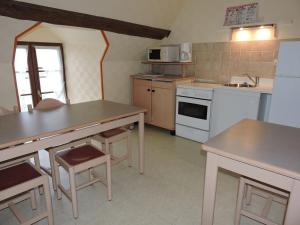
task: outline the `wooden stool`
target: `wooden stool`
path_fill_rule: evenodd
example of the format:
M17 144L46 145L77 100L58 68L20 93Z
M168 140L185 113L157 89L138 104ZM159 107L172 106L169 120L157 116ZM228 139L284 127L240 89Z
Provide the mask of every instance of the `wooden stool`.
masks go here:
M61 192L62 192L71 200L72 204L73 214L74 218L78 217L77 189L78 190L98 182L103 182L107 187L107 193L109 202L112 198L111 189L111 166L110 155L106 155L94 146L92 144L90 139L86 139L79 144L79 142L67 144L59 148L65 148L65 151L60 151L55 155L54 168L57 186L57 196L59 200L62 197ZM70 190L66 190L62 185L60 179L59 166L62 166L69 174ZM90 177L89 182L76 186L75 175L79 173L83 171L89 171ZM96 176L92 169L102 164L106 164L106 180Z
M131 137L131 132L129 129L123 128L117 128L111 130L105 131L93 137L93 139L101 143L102 144L102 148L105 153L111 155L112 165L114 165L124 160L128 160L128 166L131 167L132 163L132 158ZM117 157L117 156L113 154L113 143L119 141L124 140L122 139L127 139L127 153L121 157Z
M38 171L41 171L41 169L39 157L38 153L33 153L31 154L27 154L27 155L3 162L0 165L0 169L3 168L4 168L21 163L22 162L28 161L33 158L35 167ZM5 108L0 106L0 116L4 116L13 114L18 113L19 113L19 111L18 107L14 107L13 110L9 110ZM43 190L41 187L40 189L40 194L44 193L43 192Z
M0 203L1 201L0 209L9 208L17 218L21 225L28 225L33 224L37 222L46 218L48 219L48 224L53 225L53 220L51 199L50 195L48 179L47 175L43 175L30 164L28 163L23 163L16 165L0 170ZM32 209L36 209L36 203L34 191L35 187L36 188L40 186L43 186L44 194L46 202L46 211L40 213L36 216L28 220L17 210L15 204L27 198L24 198L16 200L15 197L21 194L30 192Z
M42 165L41 166L39 161L40 168L52 178L52 182L53 188L56 192L56 189L57 191L55 175L53 171L54 165L54 156L57 151L56 146L50 148L44 149L49 154L49 158L50 168L48 168ZM42 100L35 106L34 110L43 111L45 111L55 109L56 109L66 104L56 99L48 98ZM31 105L28 105L28 111L32 113L33 109ZM69 104L69 100L67 98L67 104Z
M287 192L282 191L261 183L255 181L241 176L240 180L239 187L235 217L235 225L239 225L240 223L241 215L245 216L251 219L266 225L280 225L268 219L268 215L270 211L271 207L273 201L287 206L289 195ZM252 195L257 195L262 197L266 199L266 202L262 211L260 215L254 213L247 210L243 208L244 203L250 205L251 203Z

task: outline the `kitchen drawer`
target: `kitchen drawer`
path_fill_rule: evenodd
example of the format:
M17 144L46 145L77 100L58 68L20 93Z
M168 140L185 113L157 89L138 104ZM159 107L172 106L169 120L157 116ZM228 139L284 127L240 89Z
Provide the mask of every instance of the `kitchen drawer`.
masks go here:
M207 131L201 130L179 124L176 124L176 135L182 137L192 140L202 143L206 142L208 140L209 136L209 132Z
M194 89L190 90L189 88L177 87L177 91L176 95L179 96L189 97L193 98L208 99L208 100L212 99L213 95L213 91L212 90Z
M152 87L155 88L155 87L160 88L170 89L174 88L174 86L172 82L156 81L152 81Z
M149 80L138 79L134 79L134 86L147 86L151 87L151 81Z

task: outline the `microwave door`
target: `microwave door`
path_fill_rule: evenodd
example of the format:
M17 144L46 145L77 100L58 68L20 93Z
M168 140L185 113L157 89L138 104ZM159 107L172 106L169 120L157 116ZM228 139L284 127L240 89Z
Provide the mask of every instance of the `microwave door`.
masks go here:
M148 59L150 61L160 61L161 59L161 49L151 49L149 50Z

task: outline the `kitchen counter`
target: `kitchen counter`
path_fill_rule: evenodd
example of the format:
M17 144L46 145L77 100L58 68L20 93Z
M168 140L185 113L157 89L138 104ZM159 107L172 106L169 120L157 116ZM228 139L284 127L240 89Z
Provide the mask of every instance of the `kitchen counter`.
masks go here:
M216 89L224 89L238 91L255 92L268 94L272 94L272 87L268 86L260 86L251 88L243 87L241 88L224 86L223 84L208 83L194 82L189 82L191 83L186 83L178 85L177 87L187 88L194 89L207 89L211 90Z
M238 87L240 88L234 87L229 87L221 85L216 88L221 88L230 90L234 90L250 92L256 92L264 94L272 94L272 87L268 86L248 87L250 88L246 87Z
M186 83L178 85L177 86L177 87L193 89L203 89L212 90L216 88L222 87L222 84L208 83L192 82L190 83Z
M183 76L185 77L178 75L158 75L140 74L130 76L134 79L139 79L148 80L157 81L170 82L179 81L183 81L185 80L190 82L191 81L195 79L195 77L193 76Z

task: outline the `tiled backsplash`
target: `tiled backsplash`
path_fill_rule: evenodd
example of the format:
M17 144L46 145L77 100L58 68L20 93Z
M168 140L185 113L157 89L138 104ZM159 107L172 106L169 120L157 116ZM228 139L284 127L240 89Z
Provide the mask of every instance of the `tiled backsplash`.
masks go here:
M230 81L231 76L238 76L247 73L253 76L257 76L265 78L273 78L275 71L275 62L278 53L279 41L276 40L272 41L262 41L240 42L205 43L201 43L193 44L193 54L195 65L189 66L189 74L193 74L198 78L212 80L223 83Z
M264 78L274 78L275 70L275 61L277 58L279 44L279 40L272 40L268 41L260 41L238 42L226 42L204 43L193 43L193 60L195 64L188 67L188 75L194 75L199 79L213 80L220 83L225 83L230 81L231 76L239 76L246 73L252 76L258 76ZM180 66L154 66L154 72L165 74L181 74Z

